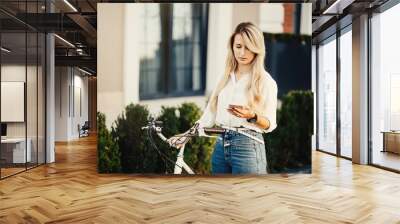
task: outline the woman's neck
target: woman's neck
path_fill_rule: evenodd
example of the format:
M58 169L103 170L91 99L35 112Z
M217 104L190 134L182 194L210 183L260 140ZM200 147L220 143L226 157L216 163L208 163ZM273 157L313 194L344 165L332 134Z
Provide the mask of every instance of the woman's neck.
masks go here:
M251 69L251 65L239 65L236 72L240 75L250 73Z

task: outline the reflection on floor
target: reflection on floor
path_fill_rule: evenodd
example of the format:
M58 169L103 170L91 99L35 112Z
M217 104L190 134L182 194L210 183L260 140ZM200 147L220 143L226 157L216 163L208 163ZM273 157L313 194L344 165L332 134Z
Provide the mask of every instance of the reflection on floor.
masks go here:
M374 164L386 167L393 169L399 170L400 172L400 155L398 154L393 153L389 152L383 152L376 150L373 155L373 164Z
M1 178L3 178L11 175L25 170L25 168L1 168Z
M0 164L1 168L0 172L1 174L1 178L5 178L6 177L26 170L26 167L29 169L38 165L35 163L29 163L25 166L25 164L6 164L2 163L4 164Z

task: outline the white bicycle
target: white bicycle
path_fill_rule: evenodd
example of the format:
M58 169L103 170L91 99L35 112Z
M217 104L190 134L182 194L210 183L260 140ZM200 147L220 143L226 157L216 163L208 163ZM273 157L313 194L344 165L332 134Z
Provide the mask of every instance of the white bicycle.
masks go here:
M198 125L196 125L186 132L182 134L175 135L177 141L168 142L168 138L165 137L162 132L162 121L155 121L152 117L149 121L147 126L142 127L142 130L146 130L151 144L154 149L165 159L174 164L174 174L181 174L183 169L189 174L195 174L191 168L187 164L184 160L184 152L186 143L191 139L191 137L197 136L212 137L214 138L219 136L212 136L209 134L222 134L225 132L225 128L198 128ZM160 151L156 145L153 137L153 133L157 134L159 138L168 144L172 147L179 149L179 153L177 154L177 158L175 162L171 160L164 154Z
M186 132L182 134L175 135L175 140L171 142L163 135L162 130L162 121L156 121L152 118L150 118L147 126L142 127L142 130L146 130L151 144L154 149L166 160L174 164L174 174L181 174L183 169L189 174L195 174L191 168L187 164L184 160L184 152L186 143L193 137L198 136L203 137L207 137L216 138L219 136L213 136L210 134L224 134L228 130L236 131L237 132L264 144L264 142L245 132L239 130L235 128L224 127L210 128L200 128L198 124L194 126ZM172 147L179 149L179 153L177 154L177 158L175 162L169 158L159 150L153 138L154 131L158 136L159 138L168 144Z

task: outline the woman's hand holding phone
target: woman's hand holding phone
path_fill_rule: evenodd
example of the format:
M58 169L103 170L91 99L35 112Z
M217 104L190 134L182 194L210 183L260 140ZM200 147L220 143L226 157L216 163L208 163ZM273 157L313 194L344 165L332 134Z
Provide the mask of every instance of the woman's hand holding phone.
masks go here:
M247 118L252 118L256 115L255 114L250 108L246 106L240 105L229 104L229 108L227 108L227 111L233 115L240 118L244 118L249 119Z

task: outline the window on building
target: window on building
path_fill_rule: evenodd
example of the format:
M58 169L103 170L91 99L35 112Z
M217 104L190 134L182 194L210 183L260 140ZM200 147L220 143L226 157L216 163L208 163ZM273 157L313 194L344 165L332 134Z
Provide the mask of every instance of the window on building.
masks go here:
M203 4L146 4L142 12L141 21L144 26L141 38L140 69L140 100L168 97L203 94L204 93L205 85L207 34L207 6Z

